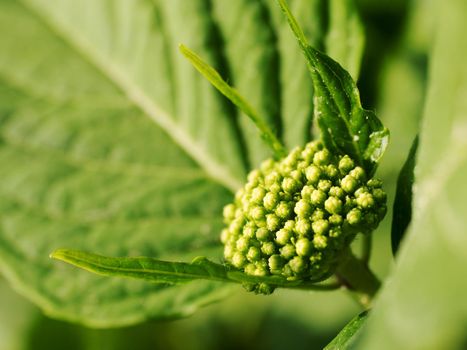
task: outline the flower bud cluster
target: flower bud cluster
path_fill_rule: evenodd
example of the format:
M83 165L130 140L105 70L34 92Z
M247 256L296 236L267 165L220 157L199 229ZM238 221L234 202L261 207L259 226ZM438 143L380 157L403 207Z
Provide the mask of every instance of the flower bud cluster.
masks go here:
M224 219L227 226L222 232L221 239L224 245L224 257L228 263L250 275L257 276L280 275L292 280L320 279L333 273L340 255L351 242L358 232L368 233L375 229L386 213L386 195L382 188L382 182L376 179L368 179L365 170L359 166L348 156L334 156L319 142L310 142L303 148L296 148L280 161L265 160L260 167L249 174L247 184L236 193L234 203L227 205L224 209Z

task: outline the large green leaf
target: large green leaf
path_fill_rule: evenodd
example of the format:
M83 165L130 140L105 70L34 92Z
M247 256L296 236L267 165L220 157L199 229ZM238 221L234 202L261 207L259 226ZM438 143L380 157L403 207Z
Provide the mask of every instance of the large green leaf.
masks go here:
M466 206L467 190L465 183L467 172L467 69L465 62L467 43L465 39L467 4L464 0L455 0L449 2L439 1L436 10L438 16L436 42L430 69L430 84L422 127L415 174L414 215L409 231L400 248L398 259L391 278L386 284L368 320L364 335L356 347L360 349L464 349L467 339L465 331L467 327L467 302L465 296L467 285L465 270L467 263Z
M218 233L221 226L221 208L230 198L230 193L210 179L216 175L198 166L167 134L158 124L150 121L157 102L171 108L170 89L174 88L163 59L166 54L158 45L162 44L156 7L144 2L110 2L103 7L104 2L69 2L68 7L61 1L48 8L49 3L21 4L2 0L0 14L2 33L0 64L1 107L0 186L0 264L7 278L21 291L52 315L99 326L121 325L158 317L170 317L192 313L198 307L225 295L225 289L214 283L195 283L185 286L169 286L100 278L56 264L48 259L48 254L56 248L67 247L90 250L109 255L144 255L186 260L198 255L219 256ZM236 138L225 120L228 116L223 111L223 100L187 66L187 83L198 96L186 101L193 104L192 118L200 118L192 132L198 133L199 144L212 145L202 157L223 158L222 166L237 167ZM66 16L94 21L94 25L75 23L75 33L51 15L58 7L68 27L74 22ZM115 23L106 10L123 13L127 22ZM144 89L136 86L137 77L145 82ZM234 178L241 182L242 165ZM184 132L178 125L169 132ZM100 45L90 43L101 38ZM194 123L186 116L184 123ZM119 63L126 56L127 63ZM191 21L199 22L193 15Z

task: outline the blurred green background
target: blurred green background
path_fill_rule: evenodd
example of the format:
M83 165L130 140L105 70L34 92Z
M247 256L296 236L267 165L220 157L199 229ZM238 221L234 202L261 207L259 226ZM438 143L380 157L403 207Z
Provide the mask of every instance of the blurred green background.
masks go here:
M37 308L11 290L4 278L0 280L0 350L53 349L179 349L187 350L204 349L320 349L328 343L336 334L359 310L358 305L347 295L340 291L325 293L287 291L281 290L268 297L250 295L240 288L232 297L220 303L208 306L187 319L152 322L129 328L104 330L92 330L84 327L50 319ZM393 197L396 178L418 127L418 122L422 109L426 77L427 53L430 41L428 8L430 1L381 0L359 0L358 4L366 32L366 45L361 77L359 83L363 104L366 108L374 109L391 131L392 141L378 174L385 182L391 205ZM391 268L392 258L390 248L390 227L391 211L375 234L371 265L382 279ZM354 244L359 249L359 241Z

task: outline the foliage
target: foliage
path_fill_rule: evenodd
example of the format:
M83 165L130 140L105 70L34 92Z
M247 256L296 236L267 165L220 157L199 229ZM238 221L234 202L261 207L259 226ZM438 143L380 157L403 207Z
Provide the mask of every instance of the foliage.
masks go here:
M222 320L226 328L240 329L246 318L265 325L284 310L279 328L291 334L304 327L301 338L309 332L322 347L356 311L339 300L339 291L321 303L320 294L281 290L271 297L234 298L240 293L233 283L221 282L257 283L265 281L228 270L221 262L222 248L217 238L223 227L222 210L245 181L246 174L272 155L282 155L287 151L321 136L327 148L338 154L349 154L370 174L383 178L391 202L397 175L415 134L420 134L417 154L401 174L394 213L393 242L398 242L405 231L394 264L374 301L374 309L350 322L328 348L429 349L461 349L466 343L465 263L465 178L467 70L463 60L467 53L465 38L467 8L464 0L392 2L351 1L290 0L291 10L303 30L292 24L302 49L299 48L276 1L172 0L101 1L89 0L0 0L0 132L0 269L7 282L52 317L96 327L112 327L137 324L149 320L176 318L194 314L200 307L233 295L234 305ZM208 84L178 52L178 44L183 42L218 71L220 80L234 86L241 95L240 112ZM125 267L128 276L146 269L148 278L157 278L157 284L141 280L100 277L48 259L49 252L65 247L111 256L152 257L120 260L62 250L54 255L108 275L122 272L107 267ZM388 267L390 220L373 234L376 244L372 262L379 276L384 276ZM73 339L93 338L89 332L68 326L59 328ZM273 153L261 138L242 102L247 101L263 135L268 134ZM390 14L409 13L407 6L413 7L406 25L398 24ZM373 112L374 108L386 126L391 129L392 142L384 159L380 159L388 143L388 132ZM187 272L204 280L173 284L173 272L184 282ZM37 313L29 304L17 310L37 321ZM274 280L274 284L296 289L296 282ZM428 80L423 70L426 56L430 58ZM20 321L9 327L24 335ZM241 316L240 304L253 311L246 315ZM428 91L423 112L421 108L425 86ZM320 319L339 320L326 327ZM267 340L271 341L279 333L269 330ZM60 325L43 319L36 323ZM261 312L262 302L272 311ZM418 131L418 118L423 113L423 120ZM390 18L387 28L381 18ZM319 340L320 330L328 338ZM368 44L363 57L363 42Z

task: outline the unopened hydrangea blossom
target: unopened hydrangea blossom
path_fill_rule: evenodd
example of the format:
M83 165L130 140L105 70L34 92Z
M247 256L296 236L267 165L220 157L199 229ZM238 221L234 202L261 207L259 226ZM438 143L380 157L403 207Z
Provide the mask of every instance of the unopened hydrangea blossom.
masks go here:
M279 275L291 280L321 280L334 272L341 254L359 232L368 234L375 229L386 213L386 195L379 180L369 179L364 169L358 165L347 155L333 155L319 142L311 142L302 148L296 147L284 158L278 161L270 159L263 162L259 169L254 170L249 174L247 184L236 193L234 203L227 205L224 209L224 219L227 226L222 232L221 240L224 245L224 257L229 264L249 275L258 276Z

